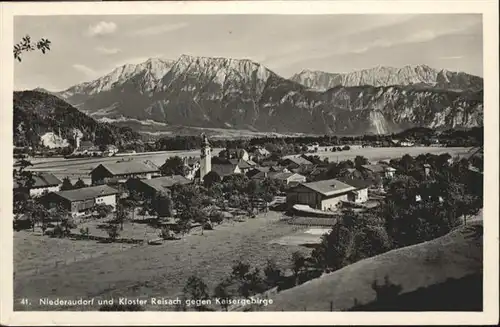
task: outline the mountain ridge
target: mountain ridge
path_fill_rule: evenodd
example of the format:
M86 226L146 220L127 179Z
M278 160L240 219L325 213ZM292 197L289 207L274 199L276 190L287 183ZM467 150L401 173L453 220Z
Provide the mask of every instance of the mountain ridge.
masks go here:
M451 89L474 90L478 90L482 89L483 78L474 75L462 72L454 72L444 69L436 69L426 65L406 65L400 68L396 67L379 65L375 67L344 73L333 73L317 70L303 70L289 78L311 88L324 91L337 86L360 86L364 85L381 86L423 84L440 88Z
M151 120L163 123L198 127L242 129L266 132L336 133L357 133L372 132L381 134L418 126L435 128L468 127L482 125L482 78L464 73L433 69L425 65L406 66L400 69L378 66L347 77L338 74L325 81L335 86L325 90L315 89L296 80L284 78L261 64L248 59L239 59L182 55L176 60L150 59L143 63L118 67L108 74L98 79L73 86L57 94L79 109L97 119L107 118L114 119L121 117L142 120ZM337 81L343 81L353 86L345 86Z

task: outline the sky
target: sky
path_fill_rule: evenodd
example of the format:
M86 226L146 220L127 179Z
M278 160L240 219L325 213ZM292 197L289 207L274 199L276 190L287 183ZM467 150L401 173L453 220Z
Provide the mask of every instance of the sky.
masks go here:
M260 63L280 75L287 78L305 69L332 72L347 72L379 66L401 67L407 65L425 64L434 68L465 72L483 77L483 44L482 17L478 14L425 14L417 15L341 14L335 15L156 15L68 16L16 16L14 22L14 40L19 42L24 35L29 34L32 39L47 38L52 42L51 50L44 55L39 52L24 53L21 62L14 62L14 89L19 90L42 87L52 91L60 91L76 84L95 79L110 72L116 67L129 63L139 63L153 57L176 60L182 54L252 60Z

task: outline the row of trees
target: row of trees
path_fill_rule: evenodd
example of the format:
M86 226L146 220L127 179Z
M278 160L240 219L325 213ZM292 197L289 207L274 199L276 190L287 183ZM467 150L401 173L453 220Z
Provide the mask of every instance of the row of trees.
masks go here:
M483 127L476 127L466 130L459 130L451 129L441 132L428 128L419 128L410 129L399 133L386 135L362 135L353 137L349 136L324 135L312 136L276 137L258 137L247 139L235 140L215 139L211 141L212 146L223 148L238 148L247 149L254 146L263 146L272 153L283 155L305 151L303 147L309 144L317 143L321 146L334 146L337 152L340 145L351 144L366 144L391 146L391 139L403 139L408 138L419 144L429 145L436 141L442 144L448 144L451 146L478 146L483 144ZM158 140L154 146L154 150L181 150L198 149L201 145L201 140L196 136L178 136L174 137L165 137Z

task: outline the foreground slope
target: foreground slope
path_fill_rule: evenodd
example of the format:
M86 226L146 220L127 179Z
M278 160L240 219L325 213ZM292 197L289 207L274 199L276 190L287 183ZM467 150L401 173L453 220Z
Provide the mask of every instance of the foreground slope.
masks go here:
M263 309L267 311L325 311L330 311L331 301L334 311L343 310L350 310L357 306L365 305L376 300L376 294L372 287L372 282L377 281L378 285L383 284L386 277L392 285L400 285L402 289L399 297L410 294L414 291L455 279L470 279L476 283L475 294L477 299L482 292L483 242L483 226L482 221L475 221L460 227L446 235L437 239L419 244L391 251L371 258L365 259L336 271L293 288L279 293L273 299L273 304ZM413 305L422 307L426 303L416 303L405 307L399 307L402 311L414 309ZM442 307L446 307L447 303L441 303ZM464 283L470 285L470 280ZM427 309L441 310L440 308Z

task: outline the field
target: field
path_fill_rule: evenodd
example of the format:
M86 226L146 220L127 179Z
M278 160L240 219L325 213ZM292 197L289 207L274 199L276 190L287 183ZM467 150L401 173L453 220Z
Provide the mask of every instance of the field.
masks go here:
M191 150L189 151L166 151L147 153L143 153L111 157L91 158L77 158L73 159L55 158L34 158L29 160L34 164L28 169L32 171L49 172L61 179L67 176L73 182L80 178L89 185L90 181L89 172L102 163L114 163L120 160L127 159L129 158L135 161L143 161L148 160L160 167L168 157L176 156L185 157L199 157L199 150ZM222 149L216 148L212 150L213 155L217 155Z
M300 250L307 254L309 249L297 246L285 246L271 243L272 240L307 229L300 226L289 225L280 221L281 213L270 212L242 222L229 223L218 226L212 231L205 231L203 235L189 235L180 240L166 242L162 245L139 246L48 269L32 274L16 275L14 283L15 310L69 310L63 307L41 307L37 302L40 297L75 299L79 297L88 298L107 298L123 296L148 298L154 296L173 298L179 295L188 277L195 273L204 279L210 290L229 273L234 262L239 259L250 263L252 267L263 267L268 258L274 258L281 267L288 268L292 251ZM32 253L30 258L25 257L22 252L16 251L15 259L19 268L39 251L38 239L25 246L24 251ZM32 304L28 307L20 305L19 298L29 298ZM57 256L60 252L55 250L39 249L48 255ZM71 307L70 310L91 310L91 307ZM167 308L147 307L151 310L166 310ZM77 253L87 251L82 248L73 250ZM75 244L85 244L83 240Z
M106 244L95 241L78 241L66 239L49 238L49 237L39 235L42 233L33 233L29 231L14 232L14 270L16 274L16 278L22 279L34 274L38 274L44 271L54 269L58 266L97 257L103 255L110 254L131 248L133 245L125 244Z
M61 159L51 158L36 158L32 159L33 166L28 169L32 171L40 171L53 173L57 177L61 179L67 176L74 182L80 177L88 184L90 181L89 172L101 163L110 162L114 162L127 158L134 160L149 160L156 165L160 166L165 162L166 158L173 156L190 157L199 157L199 150L191 150L189 151L168 151L149 153L144 153L117 157L95 158ZM389 147L387 148L352 148L348 151L337 152L325 151L323 148L315 154L323 158L327 158L331 161L353 160L358 155L363 156L370 160L374 161L397 158L407 154L414 156L427 153L438 154L448 153L453 156L466 154L470 148L454 147ZM213 155L216 155L223 149L217 148L213 150Z
M372 161L376 161L397 158L399 158L406 154L413 156L429 153L437 155L441 154L448 153L453 157L457 155L461 156L467 153L471 148L455 147L376 147L372 148L368 147L369 148L351 148L351 150L338 152L324 151L319 151L313 154L320 156L322 158L328 158L330 162L335 161L353 160L357 156L363 156Z

